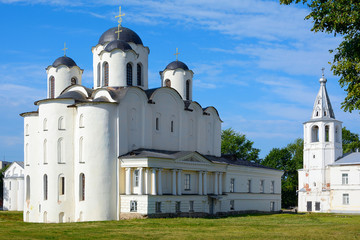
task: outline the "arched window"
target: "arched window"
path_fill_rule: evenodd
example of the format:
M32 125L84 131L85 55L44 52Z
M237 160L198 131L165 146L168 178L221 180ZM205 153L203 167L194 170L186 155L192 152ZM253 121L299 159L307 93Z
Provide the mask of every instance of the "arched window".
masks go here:
M72 77L71 80L71 85L73 85L77 84L77 78L76 77Z
M51 76L49 79L49 98L54 98L55 94L55 80L54 76Z
M186 100L190 100L190 80L187 80L186 83Z
M45 139L43 143L43 163L46 164L47 164L47 140Z
M142 69L140 64L137 64L137 84L138 86L142 86L143 85L142 80Z
M61 130L65 130L65 126L64 119L63 117L60 117L58 121L58 129Z
M79 162L82 163L84 162L83 157L83 138L82 136L79 140Z
M64 222L65 217L64 212L60 212L59 217L59 223L64 223L65 221Z
M326 116L326 111L324 111L324 116Z
M47 212L46 210L43 214L43 223L47 223Z
M330 141L329 138L329 126L325 126L325 142L329 142Z
M82 172L79 177L79 199L80 201L84 201L85 199L85 176Z
M319 116L319 112L317 110L316 112L316 116Z
M46 117L43 121L43 131L47 131L48 130L47 125L47 120Z
M25 129L25 135L28 136L29 136L29 126L30 125L26 124Z
M318 142L319 140L319 127L317 126L313 126L311 130L312 142Z
M63 153L64 151L63 140L61 137L59 140L58 138L57 151L58 163L62 163L64 162L63 160L64 156L63 156L64 154Z
M104 79L103 80L103 84L104 86L108 86L109 84L109 64L106 62L104 62L103 67L103 75Z
M79 118L79 126L80 128L84 128L84 118L82 113Z
M101 81L100 75L101 77L100 72L100 63L98 63L97 68L97 87L100 87L100 79Z
M26 200L29 201L30 199L30 176L27 176L26 179Z
M167 87L171 87L171 81L168 79L166 79L165 82L165 86Z
M132 86L132 82L133 76L132 66L131 63L128 63L126 67L127 71L126 80L127 78L127 84L128 86Z
M59 177L59 182L58 186L59 186L58 190L59 196L65 195L65 177L62 173Z
M29 153L29 143L27 143L25 147L25 164L28 165L29 165L29 155L28 157Z
M48 198L48 178L46 174L44 174L43 179L43 188L44 200L47 200Z

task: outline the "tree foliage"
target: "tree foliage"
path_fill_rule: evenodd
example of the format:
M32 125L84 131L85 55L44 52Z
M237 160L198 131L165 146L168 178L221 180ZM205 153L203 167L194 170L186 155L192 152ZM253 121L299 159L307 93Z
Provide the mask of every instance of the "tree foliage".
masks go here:
M351 131L346 129L346 127L343 127L342 130L342 137L343 153L346 153L353 152L358 148L360 148L360 141L359 134L352 133Z
M281 5L282 4L300 3L305 4L309 7L311 12L304 18L313 20L312 31L316 32L320 31L335 35L340 34L343 38L343 40L335 51L335 53L331 69L335 75L340 76L339 82L341 87L348 93L342 104L342 108L346 111L360 110L360 2L357 0L280 0Z
M303 167L303 140L299 138L294 141L294 142L289 144L285 147L280 149L278 148L273 148L260 164L281 170L285 171L284 172L281 183L282 193L282 207L286 208L292 206L297 206L297 196L296 192L298 184L298 174L297 170Z
M259 162L259 154L260 150L256 148L253 148L253 142L247 139L245 135L243 134L238 133L232 129L230 128L222 131L221 140L222 140L221 145L221 152L222 154L226 154L233 155L240 159L253 162Z
M1 169L0 170L0 202L2 201L3 197L3 180L4 174L7 169L9 166L9 165Z

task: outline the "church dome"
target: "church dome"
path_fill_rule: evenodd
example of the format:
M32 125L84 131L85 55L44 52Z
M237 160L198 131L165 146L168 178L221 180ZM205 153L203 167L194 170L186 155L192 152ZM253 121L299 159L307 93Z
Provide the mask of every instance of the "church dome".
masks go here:
M176 60L178 61L174 61L168 64L165 69L172 70L178 69L179 68L185 70L189 70L188 66L184 63L180 61Z
M141 38L133 31L132 30L125 27L121 27L119 28L123 31L119 33L119 40L121 40L128 43L130 42L143 45ZM118 30L118 27L114 27L109 29L101 35L101 36L98 43L102 45L103 45L107 42L111 42L118 39L118 33L115 32Z
M121 40L113 40L115 41L112 41L105 47L105 51L109 52L115 49L120 49L124 51L128 50L132 50L131 46L127 43Z
M52 66L56 68L61 65L64 65L70 68L76 66L77 66L77 65L74 60L66 56L62 56L62 57L57 58L52 65Z

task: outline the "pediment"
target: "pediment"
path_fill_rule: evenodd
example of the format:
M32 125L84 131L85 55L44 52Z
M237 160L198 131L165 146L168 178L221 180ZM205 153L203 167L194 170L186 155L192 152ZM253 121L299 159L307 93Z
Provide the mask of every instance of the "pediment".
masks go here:
M211 162L199 154L197 153L192 153L182 157L175 160L176 163L180 163L195 164L201 164L201 165L205 164L210 165L211 163Z

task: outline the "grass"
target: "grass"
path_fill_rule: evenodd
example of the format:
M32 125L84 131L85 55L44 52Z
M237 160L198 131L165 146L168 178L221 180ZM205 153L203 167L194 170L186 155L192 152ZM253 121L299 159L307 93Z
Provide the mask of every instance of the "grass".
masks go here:
M101 222L70 223L54 224L23 223L21 212L0 212L0 239L105 239L274 239L360 239L360 215L313 214L273 214L263 215L259 214L241 215L234 217L221 218L217 219L211 218L180 218L158 219L141 219Z

